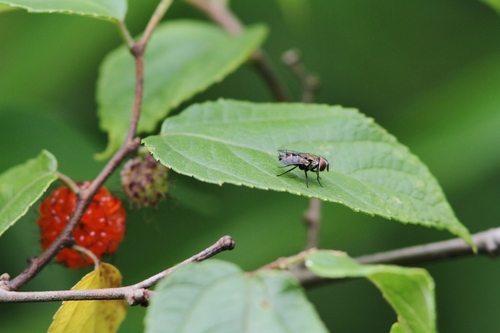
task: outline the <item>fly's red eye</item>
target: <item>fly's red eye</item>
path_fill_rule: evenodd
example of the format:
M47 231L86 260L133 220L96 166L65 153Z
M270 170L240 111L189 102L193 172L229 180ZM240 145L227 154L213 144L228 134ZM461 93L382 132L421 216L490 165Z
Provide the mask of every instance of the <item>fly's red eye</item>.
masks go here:
M322 157L320 157L319 164L319 170L324 172L325 168L329 171L329 164L327 160Z

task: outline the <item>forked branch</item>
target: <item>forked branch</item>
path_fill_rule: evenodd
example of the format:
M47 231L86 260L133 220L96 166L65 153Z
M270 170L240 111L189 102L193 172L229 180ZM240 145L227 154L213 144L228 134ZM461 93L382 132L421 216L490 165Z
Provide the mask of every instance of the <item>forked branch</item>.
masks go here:
M82 189L78 192L78 201L75 209L67 224L56 240L45 250L40 257L31 257L28 267L20 274L12 280L4 283L4 288L11 290L17 290L32 279L64 248L72 245L72 234L92 199L98 190L118 167L127 156L137 150L140 144L140 138L136 137L136 133L141 111L144 85L144 54L145 48L154 29L157 25L170 5L173 0L162 0L156 10L147 26L145 33L140 41L133 43L124 23L121 21L119 27L135 59L136 71L136 80L135 93L131 118L127 135L124 143L111 159L108 162L98 176L93 180L88 188Z

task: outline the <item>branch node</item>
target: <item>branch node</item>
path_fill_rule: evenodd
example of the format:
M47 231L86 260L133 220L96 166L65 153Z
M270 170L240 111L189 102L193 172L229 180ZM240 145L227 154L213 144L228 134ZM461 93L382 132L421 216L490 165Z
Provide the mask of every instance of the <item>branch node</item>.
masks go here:
M224 236L217 242L222 249L225 250L233 250L235 247L235 243L231 236L226 236L228 235Z
M9 285L10 279L10 275L7 273L5 273L0 276L0 290L5 290L10 291Z
M28 257L26 260L26 261L30 267L31 266L35 263L36 263L37 257L38 256L30 256L32 257Z
M291 67L299 63L301 56L300 51L297 49L291 49L287 51L282 55L282 60L286 65Z
M475 242L479 250L481 251L481 249L486 253L492 257L497 257L500 253L500 229L491 229L487 232L478 234L478 237L475 237Z
M143 54L144 53L145 45L142 41L137 41L130 49L131 54L136 58Z
M131 293L127 293L125 297L130 306L135 306L139 305L145 307L147 307L149 303L149 297L148 290L143 288L134 288Z

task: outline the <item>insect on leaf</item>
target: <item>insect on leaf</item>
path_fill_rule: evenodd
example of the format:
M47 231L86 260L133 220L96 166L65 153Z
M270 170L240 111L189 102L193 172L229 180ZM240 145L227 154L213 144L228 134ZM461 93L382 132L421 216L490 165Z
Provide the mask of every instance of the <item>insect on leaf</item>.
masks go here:
M160 135L147 137L144 142L154 156L166 166L177 172L207 182L219 184L228 183L268 190L283 191L343 204L355 210L404 222L447 230L472 244L469 232L456 218L436 180L424 164L405 147L372 120L355 110L336 106L305 104L263 104L221 100L192 106L179 115L165 120ZM329 162L329 172L321 172L321 186L312 180L306 188L304 171L298 170L277 177L282 171L278 158L278 149L289 149L321 156Z

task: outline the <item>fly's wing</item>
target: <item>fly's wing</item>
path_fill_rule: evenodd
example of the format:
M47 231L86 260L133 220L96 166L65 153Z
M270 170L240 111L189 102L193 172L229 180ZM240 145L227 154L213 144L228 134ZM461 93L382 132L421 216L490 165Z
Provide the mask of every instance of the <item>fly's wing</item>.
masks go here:
M305 153L299 152L298 151L283 149L285 150L279 150L277 151L286 155L290 154L293 155L305 155Z
M298 152L290 150L277 150L281 153L279 156L279 161L281 164L288 165L296 165L300 166L301 165L308 166L311 162L311 161L303 156L307 154L305 154Z

